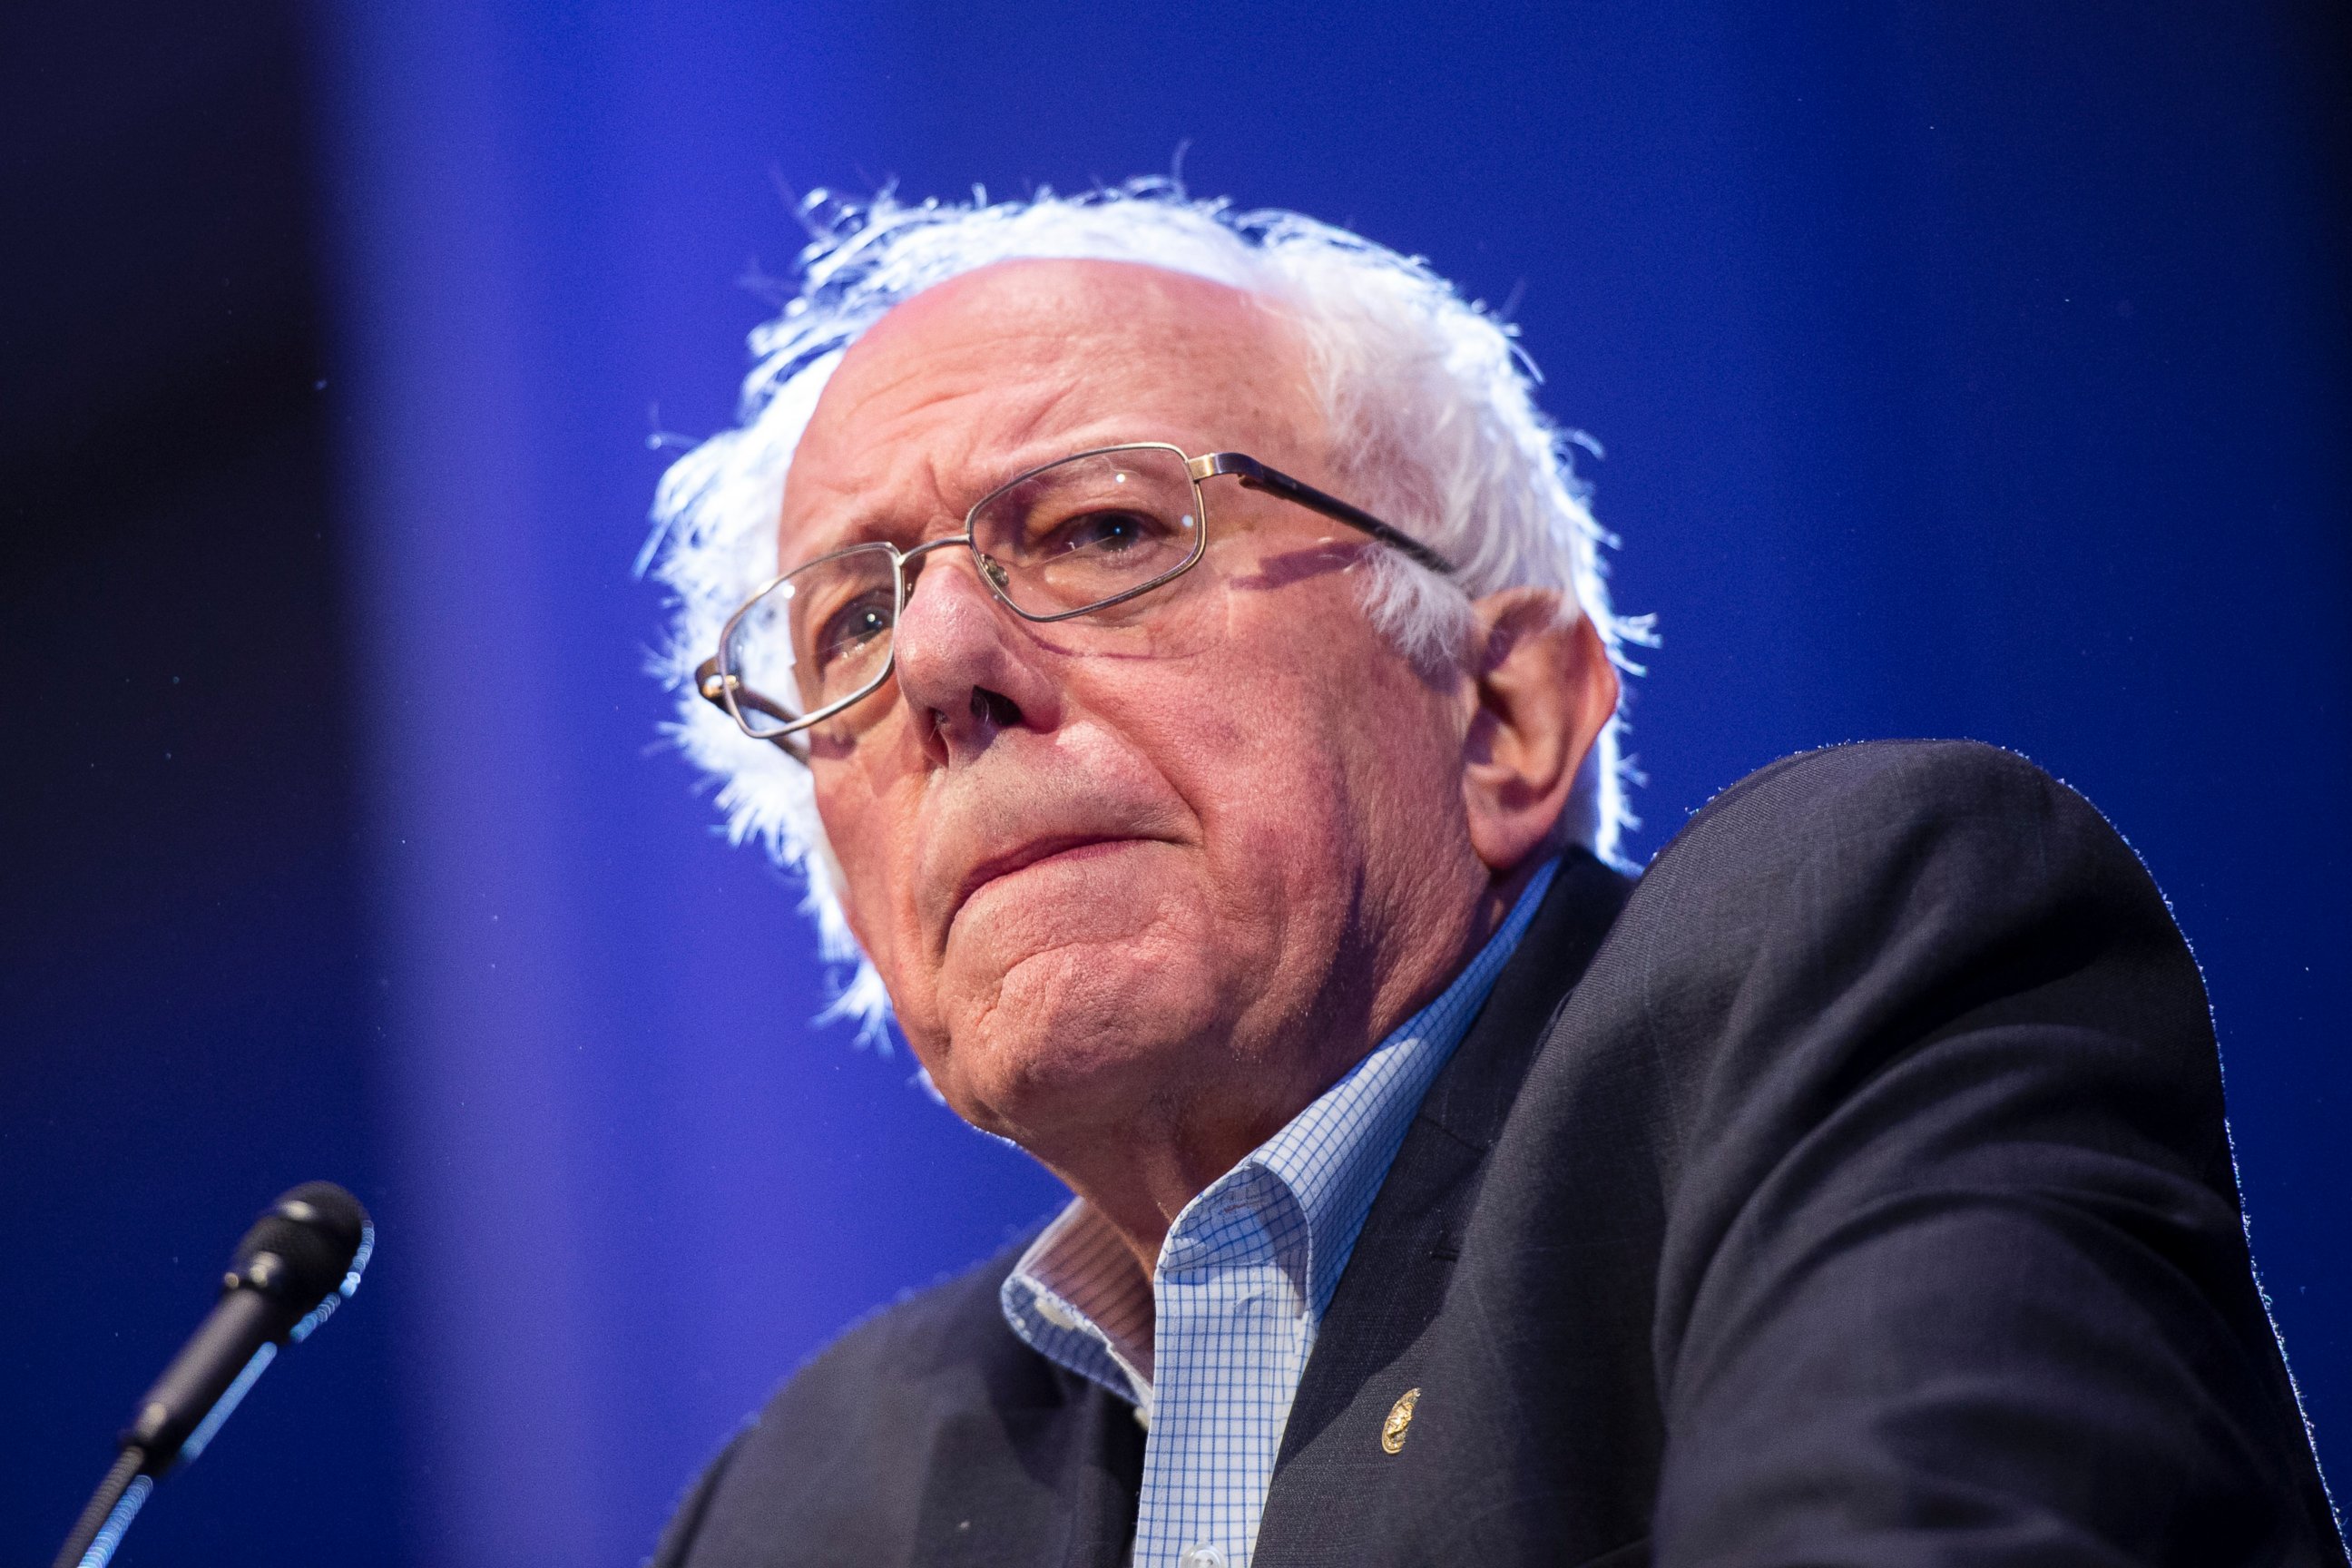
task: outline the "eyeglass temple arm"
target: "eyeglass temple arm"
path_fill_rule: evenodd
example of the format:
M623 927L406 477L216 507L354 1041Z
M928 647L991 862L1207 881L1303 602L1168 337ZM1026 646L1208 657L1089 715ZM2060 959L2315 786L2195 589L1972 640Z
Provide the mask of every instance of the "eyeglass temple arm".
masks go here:
M733 717L727 690L728 679L719 669L719 658L715 654L697 666L694 674L695 689L705 700ZM794 716L767 701L737 679L734 683L733 700L735 707L753 710L782 723L794 722ZM785 737L765 737L782 745Z
M1407 555L1418 563L1444 576L1454 576L1456 568L1445 558L1399 530L1348 503L1239 452L1217 452L1190 461L1196 479L1227 474L1237 478L1245 488L1258 489L1286 499L1356 529Z

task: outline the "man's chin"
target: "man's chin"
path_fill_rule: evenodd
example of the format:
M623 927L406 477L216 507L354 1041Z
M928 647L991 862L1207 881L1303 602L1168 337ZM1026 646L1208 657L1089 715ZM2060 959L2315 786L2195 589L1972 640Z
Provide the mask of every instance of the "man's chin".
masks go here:
M1121 968L1119 952L1066 947L1020 963L1004 977L990 1003L950 1011L953 1021L934 1079L952 1107L976 1124L1027 1144L1054 1129L1097 1128L1128 1121L1186 1076L1179 1058L1197 1055L1222 1032L1213 985L1160 969Z

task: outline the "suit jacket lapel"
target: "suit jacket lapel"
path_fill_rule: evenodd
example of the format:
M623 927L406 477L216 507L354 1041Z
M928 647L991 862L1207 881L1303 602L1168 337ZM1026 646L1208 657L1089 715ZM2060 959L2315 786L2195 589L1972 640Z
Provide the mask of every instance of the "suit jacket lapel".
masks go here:
M1328 1528L1353 1507L1343 1478L1328 1460L1338 1445L1318 1442L1335 1421L1356 1406L1367 1383L1391 1365L1419 1338L1439 1310L1477 1177L1551 1020L1592 957L1630 892L1631 882L1581 850L1570 850L1535 920L1463 1042L1431 1087L1378 1194L1326 1314L1288 1418L1255 1555L1261 1565L1281 1561L1292 1546L1328 1538Z

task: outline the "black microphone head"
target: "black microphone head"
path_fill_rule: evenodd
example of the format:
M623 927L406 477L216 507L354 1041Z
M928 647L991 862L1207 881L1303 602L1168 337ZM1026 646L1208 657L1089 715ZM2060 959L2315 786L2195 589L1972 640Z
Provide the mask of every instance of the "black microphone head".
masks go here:
M283 1194L240 1240L233 1259L229 1283L256 1289L281 1302L293 1318L302 1318L332 1294L351 1295L373 1249L373 1227L365 1210L352 1195L335 1184L314 1181Z

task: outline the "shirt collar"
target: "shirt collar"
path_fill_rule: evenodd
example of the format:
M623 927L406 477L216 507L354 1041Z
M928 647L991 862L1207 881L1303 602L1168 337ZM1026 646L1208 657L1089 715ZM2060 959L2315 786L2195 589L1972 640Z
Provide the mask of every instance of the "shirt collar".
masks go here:
M1555 858L1537 869L1500 927L1440 995L1407 1020L1320 1097L1186 1206L1171 1226L1160 1266L1200 1228L1200 1221L1246 1192L1296 1203L1305 1218L1303 1269L1308 1336L1316 1330L1419 1104L1459 1043L1532 921L1559 867ZM1001 1306L1013 1331L1046 1358L1149 1407L1155 1291L1114 1229L1083 1199L1075 1199L1033 1242L1000 1289Z
M1258 1166L1287 1186L1306 1214L1309 1241L1307 1288L1310 1313L1318 1321L1417 1109L1438 1072L1462 1040L1541 903L1559 863L1555 858L1538 869L1495 934L1440 995L1400 1026L1334 1086L1241 1163Z

